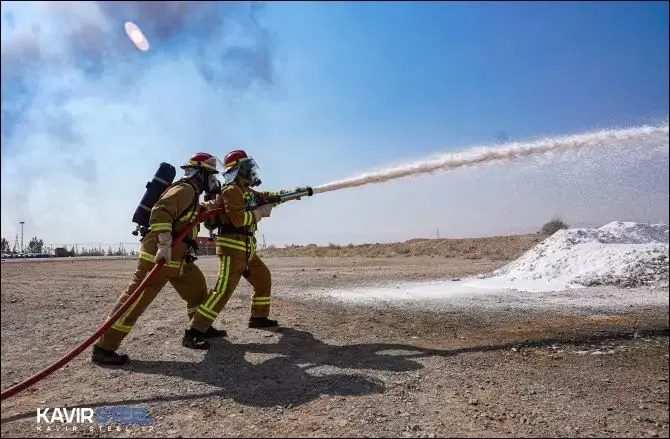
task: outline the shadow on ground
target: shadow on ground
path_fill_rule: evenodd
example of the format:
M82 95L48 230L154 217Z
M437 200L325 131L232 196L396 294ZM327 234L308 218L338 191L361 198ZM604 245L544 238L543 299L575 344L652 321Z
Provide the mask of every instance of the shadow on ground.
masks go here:
M499 344L474 346L452 349L427 349L409 345L381 343L340 345L331 345L315 338L311 332L289 328L278 328L273 331L282 334L277 343L258 343L234 344L225 339L214 340L213 345L201 362L159 361L133 360L121 369L144 374L166 375L206 384L221 389L216 391L189 395L161 396L130 400L105 401L93 404L84 404L67 407L89 407L118 406L200 399L214 396L233 400L241 404L258 407L300 405L316 399L321 395L359 396L384 392L384 383L362 375L363 370L402 372L418 370L425 367L414 359L438 356L446 357L471 352L485 352L503 350L513 347L529 347L549 345L555 343L576 344L644 336L668 336L668 327L653 327L646 329L638 328L635 334L629 329L601 331L597 334L583 334L567 338L548 338L530 341L515 341ZM276 356L257 364L245 360L245 353L268 354ZM1 419L3 423L27 418L35 415L32 411ZM340 369L347 369L346 374Z

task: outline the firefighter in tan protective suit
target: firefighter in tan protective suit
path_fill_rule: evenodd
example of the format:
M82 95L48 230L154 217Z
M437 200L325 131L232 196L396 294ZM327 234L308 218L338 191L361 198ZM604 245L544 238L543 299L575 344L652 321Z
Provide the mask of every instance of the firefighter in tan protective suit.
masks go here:
M273 204L266 204L255 209L247 209L249 204L272 195L277 195L286 192L259 192L250 188L261 183L258 177L258 169L254 160L241 150L234 150L224 158L224 166L228 169L224 172L225 186L215 200L205 203L206 208L224 208L225 212L204 224L210 230L217 229L216 250L219 260L219 266L216 285L205 302L199 306L191 322L191 328L202 331L208 328L228 302L243 276L253 287L249 324L249 328L264 328L277 326L278 322L269 318L271 295L271 273L256 252L256 239L254 235L260 220L265 217L269 217Z
M137 320L151 303L168 281L186 303L189 320L193 317L197 309L207 299L208 291L205 278L198 266L193 263L193 239L188 237L174 249L171 248L173 237L188 223L193 221L199 214L203 206L199 202L200 193L216 194L220 192L220 185L217 179L216 158L208 153L197 153L181 168L185 170L184 177L168 187L152 208L149 221L150 233L143 238L137 268L132 280L117 302L110 315L114 313L136 289L155 264L165 258L165 265L148 284L137 301L99 340L93 348L92 361L99 364L124 364L130 360L126 354L119 355L116 351ZM209 345L205 338L226 336L225 330L217 330L210 326L201 326L202 330L186 329L182 342L183 346L195 349L207 349ZM197 236L197 228L194 228L193 237Z

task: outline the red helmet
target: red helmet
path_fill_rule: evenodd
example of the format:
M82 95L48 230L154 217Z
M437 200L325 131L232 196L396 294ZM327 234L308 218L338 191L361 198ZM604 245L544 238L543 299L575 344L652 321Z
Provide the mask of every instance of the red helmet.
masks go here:
M195 168L202 168L209 171L213 173L218 173L216 159L213 155L204 152L200 152L195 154L191 157L187 163L181 166L182 169Z
M234 150L227 154L224 159L223 163L226 168L231 168L237 166L240 162L250 158L244 150Z
M224 165L227 169L224 173L224 178L227 184L229 184L236 180L238 175L243 178L250 181L250 185L253 186L259 185L261 182L258 176L258 167L254 159L243 150L234 150L227 154L224 159Z

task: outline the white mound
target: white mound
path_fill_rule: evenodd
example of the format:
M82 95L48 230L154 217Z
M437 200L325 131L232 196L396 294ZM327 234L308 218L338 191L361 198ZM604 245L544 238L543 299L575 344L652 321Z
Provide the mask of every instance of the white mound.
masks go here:
M555 291L599 285L614 285L622 287L632 287L667 283L668 279L669 246L668 241L668 225L662 224L649 225L632 222L613 222L596 229L576 229L560 230L513 262L494 272L489 276L468 282L467 286L483 288L510 289L535 292L548 291Z
M571 229L559 231L514 261L489 275L475 279L431 281L368 285L339 289L324 289L310 292L312 299L324 295L337 301L382 307L397 304L403 307L414 306L433 310L462 308L497 309L531 309L584 310L591 312L596 309L609 310L628 310L635 306L668 305L668 264L669 260L668 225L649 225L630 222L613 222L597 229ZM587 295L581 288L590 287Z

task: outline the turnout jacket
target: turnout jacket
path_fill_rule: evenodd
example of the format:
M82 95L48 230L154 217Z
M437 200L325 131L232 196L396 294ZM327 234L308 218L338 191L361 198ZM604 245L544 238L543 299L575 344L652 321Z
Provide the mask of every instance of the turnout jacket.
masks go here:
M249 203L259 202L271 196L287 193L283 190L276 192L259 192L250 188L245 191L242 187L235 183L231 183L223 188L214 200L204 203L205 209L224 208L224 212L219 214L212 220L206 222L205 226L211 230L218 229L216 244L216 254L223 254L225 248L247 253L250 257L254 254L257 246L255 234L257 225L254 215L248 207ZM276 206L280 203L272 203Z
M194 220L200 212L199 195L191 184L182 180L170 186L161 196L152 208L149 221L150 227L150 233L143 239L139 258L152 262L157 251L158 243L157 234L166 232L171 233L173 237L188 223ZM171 252L171 261L165 265L171 267L180 267L181 263L189 248L188 244L182 242ZM194 239L197 235L199 227L194 227L191 237Z

